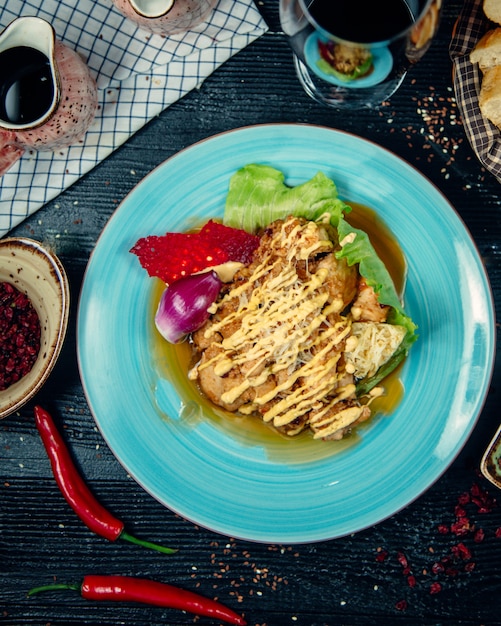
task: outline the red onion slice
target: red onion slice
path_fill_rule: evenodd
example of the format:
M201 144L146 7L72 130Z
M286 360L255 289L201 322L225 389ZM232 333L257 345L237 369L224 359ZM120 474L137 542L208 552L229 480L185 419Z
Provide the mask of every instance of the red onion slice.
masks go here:
M176 281L166 288L161 297L155 317L155 325L162 336L171 343L179 343L190 333L199 329L210 316L208 309L217 299L222 283L216 272L212 270L211 271L184 277Z

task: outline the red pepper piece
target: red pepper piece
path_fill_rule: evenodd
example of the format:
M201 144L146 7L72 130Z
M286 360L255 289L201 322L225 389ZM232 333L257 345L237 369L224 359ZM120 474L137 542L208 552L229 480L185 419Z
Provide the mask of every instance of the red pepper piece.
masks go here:
M67 584L56 584L39 587L29 590L28 597L39 592L66 589L79 590L83 598L90 600L105 601L138 602L161 607L179 609L198 615L224 621L239 626L246 626L246 622L243 617L219 602L171 585L148 579L116 575L109 576L95 575L86 575L83 580L81 587Z
M242 230L228 227L210 220L198 233L167 233L162 236L150 236L139 239L130 251L137 256L142 266L150 276L159 278L168 284L212 266L216 266L231 261L249 263L252 258L252 254L259 244L259 238Z
M86 526L92 531L99 535L112 541L119 539L124 539L136 544L169 554L174 553L174 550L149 542L137 539L124 531L124 523L115 517L98 502L80 475L72 459L69 451L50 414L38 405L34 407L35 422L49 457L53 473L57 483L66 501Z
M204 241L210 242L218 248L222 249L228 256L228 260L249 264L252 260L253 253L259 245L260 238L243 230L229 227L211 220L200 230L200 235Z
M138 240L130 251L138 257L141 264L151 277L158 277L168 285L181 278L203 270L207 267L219 265L226 262L228 258L224 251L213 246L208 246L202 242L197 234L168 233L162 236L149 236Z

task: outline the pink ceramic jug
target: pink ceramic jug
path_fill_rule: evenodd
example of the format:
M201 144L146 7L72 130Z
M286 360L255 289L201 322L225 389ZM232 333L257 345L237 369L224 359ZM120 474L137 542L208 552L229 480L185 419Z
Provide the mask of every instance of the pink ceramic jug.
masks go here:
M193 28L205 20L218 0L113 0L114 4L121 13L136 23L142 28L158 34L169 35L184 32Z
M26 149L43 150L53 150L70 145L82 137L92 122L97 106L97 88L87 66L77 53L56 39L53 27L43 19L36 17L20 17L13 21L0 35L0 176L6 172L22 155Z

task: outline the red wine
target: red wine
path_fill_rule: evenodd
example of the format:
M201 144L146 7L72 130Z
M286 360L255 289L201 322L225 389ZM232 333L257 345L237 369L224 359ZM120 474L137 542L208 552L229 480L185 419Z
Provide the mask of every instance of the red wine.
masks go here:
M328 32L344 40L359 43L371 43L388 40L407 28L413 23L414 19L405 0L312 0L308 7L311 16L319 26Z
M19 46L0 52L0 120L13 124L28 124L40 118L49 110L54 94L54 88L49 59L39 50L26 46Z

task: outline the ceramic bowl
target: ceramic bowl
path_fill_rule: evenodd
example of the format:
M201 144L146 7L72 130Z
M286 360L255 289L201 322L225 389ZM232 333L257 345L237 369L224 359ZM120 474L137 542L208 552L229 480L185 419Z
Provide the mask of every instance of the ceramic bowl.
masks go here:
M62 347L68 324L70 295L68 280L64 269L59 259L38 242L27 238L6 238L0 241L0 282L9 282L17 289L28 296L39 317L41 329L40 348L37 358L31 370L19 380L0 392L0 420L17 410L35 396L46 381L56 362Z
M480 467L482 474L493 484L501 490L501 426L500 426L483 456Z

